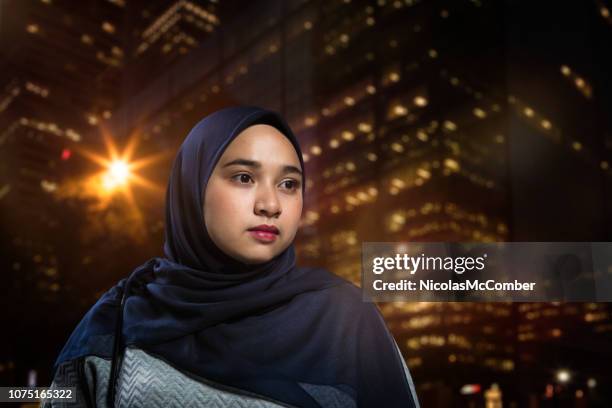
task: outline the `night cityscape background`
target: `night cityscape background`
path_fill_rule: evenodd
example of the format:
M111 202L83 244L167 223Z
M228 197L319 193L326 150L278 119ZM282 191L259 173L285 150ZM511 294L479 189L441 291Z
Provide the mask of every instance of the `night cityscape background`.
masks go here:
M490 0L284 0L164 0L0 0L0 258L3 335L0 345L0 385L49 385L53 362L76 324L102 293L152 256L162 256L165 187L174 155L189 130L200 118L227 105L252 104L278 111L288 120L303 148L308 179L303 218L296 242L299 265L320 265L359 285L362 241L478 241L610 241L612 233L612 4L601 0L536 1ZM380 303L380 308L412 372L422 407L492 407L499 390L504 407L612 407L612 307L607 303ZM120 176L127 170L131 174L126 185Z

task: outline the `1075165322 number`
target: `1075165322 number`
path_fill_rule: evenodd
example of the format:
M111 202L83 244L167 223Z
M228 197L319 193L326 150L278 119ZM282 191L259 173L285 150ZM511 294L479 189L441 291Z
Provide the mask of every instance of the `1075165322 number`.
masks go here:
M0 402L34 402L43 399L58 399L66 401L66 402L75 400L75 391L74 387L59 388L35 387L0 387Z

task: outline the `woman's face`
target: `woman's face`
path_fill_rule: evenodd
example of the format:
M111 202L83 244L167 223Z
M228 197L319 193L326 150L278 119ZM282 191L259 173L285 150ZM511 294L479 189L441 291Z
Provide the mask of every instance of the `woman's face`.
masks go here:
M229 145L218 162L207 184L204 201L204 222L211 239L224 253L247 264L256 264L266 262L279 254L291 244L296 234L302 210L303 200L301 186L303 182L299 159L291 142L277 129L269 125L259 124L246 128Z

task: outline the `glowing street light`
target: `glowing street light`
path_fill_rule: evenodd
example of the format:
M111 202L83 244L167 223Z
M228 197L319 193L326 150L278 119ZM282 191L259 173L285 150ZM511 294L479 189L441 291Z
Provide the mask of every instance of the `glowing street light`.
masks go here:
M571 377L569 370L565 369L559 369L556 374L556 378L559 382L564 384L570 381Z
M81 145L71 146L72 153L81 156L96 165L96 169L86 174L78 174L68 178L59 186L41 183L41 187L47 191L54 189L53 194L60 199L68 199L73 198L86 201L84 208L88 216L100 214L99 220L87 226L88 233L104 235L108 233L126 235L139 242L146 238L142 231L147 231L146 218L139 207L138 196L139 190L150 199L154 193L157 202L163 200L165 189L163 185L159 185L141 173L142 169L166 160L174 154L174 149L167 149L150 155L138 157L136 153L138 144L141 139L139 129L126 138L126 146L122 149L118 149L112 136L105 127L101 126L99 130L106 148L106 152L92 150ZM0 188L0 200L3 193Z
M129 164L122 160L113 160L108 166L108 170L103 176L103 187L107 190L113 190L121 186L126 185L129 180L131 175L130 172Z
M101 133L109 154L105 155L80 147L77 152L102 167L101 171L86 178L84 182L83 190L98 197L104 204L119 192L126 197L130 204L136 208L136 204L132 189L133 184L164 194L164 188L137 173L140 169L154 164L165 159L172 154L170 150L136 160L132 159L140 138L138 130L130 136L124 151L119 151L113 139L106 129L101 128Z
M109 174L120 184L125 184L128 179L130 174L128 164L121 160L116 160L111 163L109 170Z

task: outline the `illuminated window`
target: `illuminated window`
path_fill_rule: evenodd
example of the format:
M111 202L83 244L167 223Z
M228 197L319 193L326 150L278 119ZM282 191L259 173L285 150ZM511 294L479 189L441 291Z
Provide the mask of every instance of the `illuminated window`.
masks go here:
M393 109L393 113L398 116L406 115L407 113L407 109L403 105L397 104L399 105L395 105Z
M428 135L425 131L421 130L420 129L417 133L417 138L423 142L425 142L427 141L429 136Z
M344 140L351 141L354 139L354 134L352 132L348 131L343 131L342 133L342 137Z
M454 131L457 129L457 125L453 122L448 120L443 123L444 128L450 131Z
M485 111L482 109L477 107L473 109L473 114L477 117L481 119L483 119L487 116Z
M316 124L316 118L312 117L306 117L304 121L305 126L309 126L308 127L315 125L313 124Z
M424 107L426 106L428 102L426 98L422 96L416 96L414 99L414 104L419 107Z
M561 73L566 76L569 76L571 74L571 70L568 66L564 65L562 65L561 68Z
M106 32L110 34L116 33L115 32L115 27L110 23L106 21L102 23L102 29Z
M402 153L404 150L404 146L399 143L396 142L391 144L391 149L398 153Z
M362 132L367 133L371 131L372 130L372 126L368 123L362 122L358 124L358 130Z

